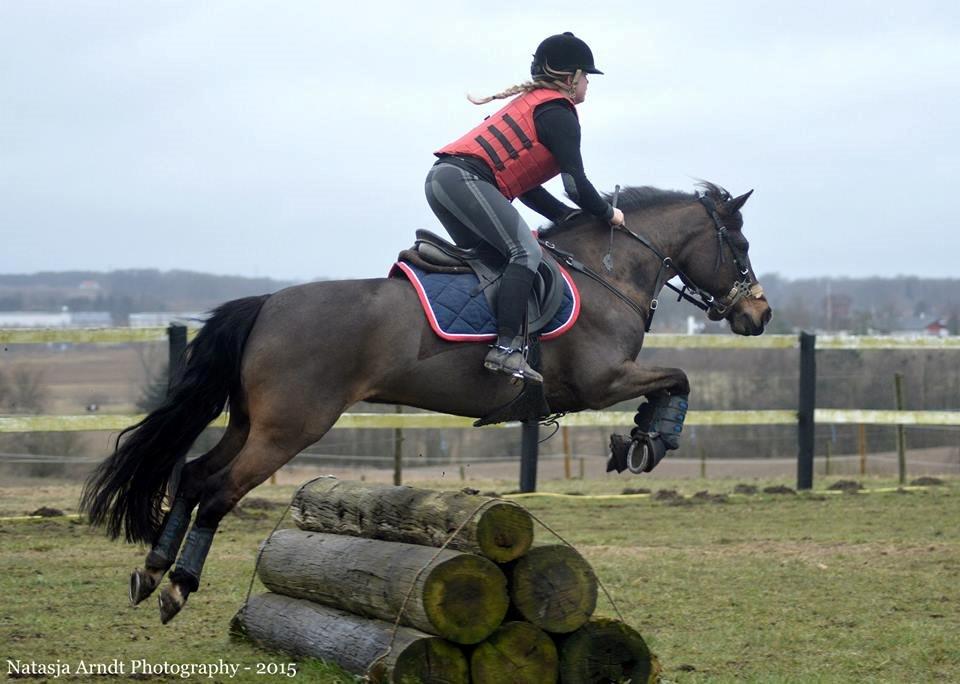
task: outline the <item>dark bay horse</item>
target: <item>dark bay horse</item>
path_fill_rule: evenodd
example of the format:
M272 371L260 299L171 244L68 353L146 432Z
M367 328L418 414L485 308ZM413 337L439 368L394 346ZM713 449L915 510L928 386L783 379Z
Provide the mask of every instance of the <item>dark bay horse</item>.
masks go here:
M163 623L175 616L199 584L200 573L217 525L241 498L300 452L321 438L346 409L360 400L400 404L478 418L509 402L518 392L510 377L483 370L486 344L444 342L431 331L414 290L406 280L391 278L313 283L292 287L271 295L230 301L217 308L188 348L185 368L165 403L119 437L114 453L98 467L86 484L80 505L94 525L104 525L110 536L153 545L143 567L131 576L130 597L134 605L149 596L177 560L159 600ZM583 301L579 322L563 336L542 344L544 391L552 411L599 409L643 395L686 394L690 385L682 369L645 366L637 362L652 302L665 279L678 273L710 303L709 316L726 320L735 334L760 335L772 314L749 263L740 210L750 193L734 198L719 187L705 182L703 195L630 187L618 198L629 229L613 231L600 220L584 216L547 231L550 242L605 278L607 284L573 271ZM200 433L229 403L229 423L219 443L205 455L187 462L166 516L162 511L168 481ZM614 260L610 271L602 264L609 249ZM186 535L193 509L197 517Z

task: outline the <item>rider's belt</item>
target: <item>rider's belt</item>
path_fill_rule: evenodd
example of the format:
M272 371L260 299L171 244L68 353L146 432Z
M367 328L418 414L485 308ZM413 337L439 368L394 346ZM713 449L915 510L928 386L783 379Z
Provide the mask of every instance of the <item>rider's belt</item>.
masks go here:
M572 103L570 98L555 90L543 88L518 95L499 111L488 117L465 135L434 153L438 155L470 155L484 160L491 166L498 188L504 196L511 200L551 179L559 173L559 167L551 152L537 139L534 111L541 104L555 100L566 100Z

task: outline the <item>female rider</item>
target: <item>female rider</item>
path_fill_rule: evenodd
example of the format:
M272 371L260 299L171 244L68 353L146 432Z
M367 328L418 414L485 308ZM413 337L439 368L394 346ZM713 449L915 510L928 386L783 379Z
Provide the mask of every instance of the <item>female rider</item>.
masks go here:
M456 244L467 249L485 241L507 259L496 303L498 338L483 362L487 369L542 384L542 376L527 363L524 332L527 300L542 255L539 244L511 202L518 197L529 208L557 223L576 211L546 192L542 184L560 173L566 194L584 211L620 225L624 215L602 198L585 176L580 150L581 131L575 106L584 101L588 84L587 74L603 74L594 65L593 54L585 42L568 32L548 37L538 45L531 67L532 80L483 99L468 98L476 105L516 95L507 105L460 138L435 152L439 158L426 177L425 189L428 203Z

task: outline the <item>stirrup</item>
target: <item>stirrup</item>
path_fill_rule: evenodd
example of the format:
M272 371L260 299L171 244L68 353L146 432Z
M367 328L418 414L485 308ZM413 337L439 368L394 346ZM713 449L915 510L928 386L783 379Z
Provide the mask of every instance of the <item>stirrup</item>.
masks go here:
M493 344L490 349L501 354L500 358L491 359L489 352L484 361L484 367L491 371L498 372L532 383L542 384L543 380L542 375L530 366L523 354L522 350L515 347ZM521 360L517 368L508 368L505 362L515 355L519 353Z

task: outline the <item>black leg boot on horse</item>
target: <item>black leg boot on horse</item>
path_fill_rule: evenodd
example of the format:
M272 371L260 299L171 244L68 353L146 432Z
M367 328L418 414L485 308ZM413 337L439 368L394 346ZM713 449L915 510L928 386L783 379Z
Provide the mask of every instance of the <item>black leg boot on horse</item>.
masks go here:
M485 358L484 365L488 370L503 373L528 382L540 384L544 381L542 375L530 366L525 355L526 340L522 332L526 326L527 302L535 274L530 269L515 263L509 263L501 277L502 281L497 297L498 339Z

